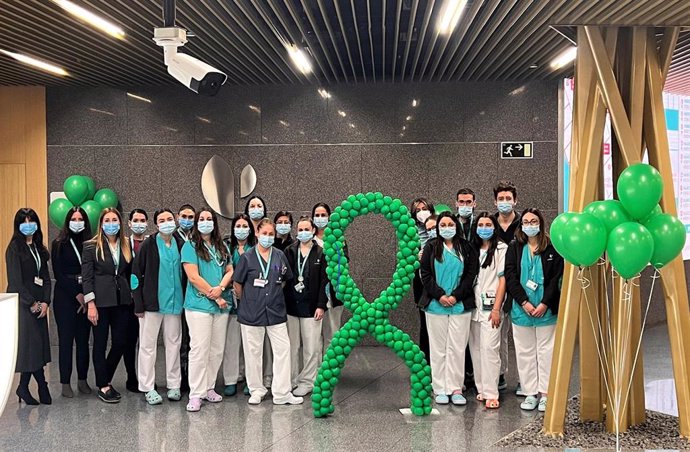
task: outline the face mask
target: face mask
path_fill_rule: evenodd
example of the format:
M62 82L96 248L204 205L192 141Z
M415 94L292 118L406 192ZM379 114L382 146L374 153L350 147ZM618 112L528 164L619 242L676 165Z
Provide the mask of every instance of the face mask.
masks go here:
M310 231L299 231L297 235L298 240L303 243L305 243L309 242L313 239L314 235L314 233Z
M437 233L435 229L433 229L428 231L428 238L430 239L437 238Z
M276 226L276 230L278 234L284 235L289 234L291 230L291 224L277 224Z
M442 238L447 239L452 239L456 234L456 228L454 227L443 227L441 228L440 229L440 234Z
M477 230L477 234L480 238L484 240L488 240L492 237L493 237L494 232L494 228L490 227L478 227Z
M30 222L26 223L26 222L20 224L19 229L22 234L26 236L30 236L34 234L37 230L38 229L37 224L36 222Z
M176 227L175 222L173 221L166 221L166 222L159 224L158 227L160 233L168 235L169 234L173 233Z
M133 233L138 235L142 234L146 231L147 227L146 223L132 223L131 229Z
M503 214L508 214L512 212L513 210L513 203L511 202L502 201L497 203L497 207L499 212Z
M249 237L250 232L249 228L245 227L235 227L234 229L234 233L235 237L239 240L245 240Z
M421 210L417 212L416 217L419 222L423 224L431 215L431 212L428 210Z
M214 224L212 220L207 220L203 221L199 221L197 227L198 231L202 234L209 234L213 231L214 227Z
M69 225L69 229L74 233L77 234L81 232L85 229L85 222L83 221L70 221Z
M268 248L272 246L274 242L275 238L273 236L261 235L263 236L259 236L258 240L260 245L265 248Z
M471 206L462 206L458 207L458 214L463 218L468 218L472 215L473 209Z
M194 224L194 220L190 219L179 218L179 224L182 229L186 231L190 230L193 226Z
M329 221L328 217L315 217L314 220L315 226L320 229L322 229L326 227Z
M102 225L102 229L105 234L109 236L114 236L118 234L120 230L120 224L118 223L105 223Z
M254 207L256 208L249 208L248 213L249 211L249 217L253 220L258 220L264 217L264 209L259 207Z
M540 230L540 226L523 225L522 227L522 231L529 237L534 237L539 234Z

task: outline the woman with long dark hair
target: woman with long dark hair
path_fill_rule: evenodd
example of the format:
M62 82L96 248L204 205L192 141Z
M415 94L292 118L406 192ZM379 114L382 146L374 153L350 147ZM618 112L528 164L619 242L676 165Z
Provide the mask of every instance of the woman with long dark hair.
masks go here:
M259 196L255 195L250 197L245 205L244 214L248 216L251 219L254 229L256 232L258 224L262 219L267 218L267 207L265 201Z
M48 267L49 253L43 242L43 236L40 219L32 208L22 208L16 212L13 224L13 234L6 251L7 293L19 293L19 313L18 346L15 371L20 373L20 382L15 394L28 405L39 405L29 390L29 383L32 375L38 384L40 404L52 404L52 399L45 379L44 366L51 361L47 316L50 301L51 283Z
M53 242L51 248L51 257L53 272L56 282L53 297L53 305L59 340L59 366L63 397L72 398L74 394L71 385L74 343L76 346L76 364L78 380L78 391L84 394L91 394L91 389L87 382L89 362L89 339L92 326L87 317L82 282L82 268L81 261L84 242L91 238L91 230L87 214L81 207L75 206L68 211L62 228L58 236Z

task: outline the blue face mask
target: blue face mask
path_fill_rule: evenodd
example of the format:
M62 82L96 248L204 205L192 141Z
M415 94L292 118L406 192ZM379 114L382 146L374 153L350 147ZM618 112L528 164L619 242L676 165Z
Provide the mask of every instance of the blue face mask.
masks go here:
M31 236L37 231L38 227L36 222L26 222L20 224L19 229L22 234L26 236Z
M159 224L158 227L160 233L168 235L173 233L176 227L175 222L173 221L166 221L166 222Z
M322 229L326 227L328 223L329 219L328 217L317 217L315 218L314 219L314 223L317 228Z
M234 233L235 237L239 240L245 240L249 237L250 231L248 227L235 227L234 229Z
M262 235L258 237L258 240L259 244L265 248L267 248L271 247L274 243L275 237L266 235Z
M524 225L522 227L522 231L529 237L534 237L538 235L540 231L540 226Z
M277 224L276 226L276 230L278 234L285 235L290 233L291 229L291 224Z
M249 217L253 220L258 220L264 217L264 209L261 207L253 207L255 208L250 208L248 209Z
M107 235L110 236L114 236L118 234L120 230L120 224L118 223L114 223L110 222L112 223L103 223L102 228L103 232Z
M311 231L299 231L297 235L298 240L303 243L305 243L309 242L313 239L314 235L315 234Z
M131 229L134 234L142 234L146 231L147 227L147 223L132 223Z
M431 239L437 238L437 233L435 229L434 229L427 231L428 233L428 238Z
M180 218L179 220L179 224L182 229L186 231L191 230L194 224L194 220L192 219L191 219Z
M477 234L480 238L484 240L488 240L492 238L494 234L494 228L492 227L478 227L477 230Z
M439 232L441 237L445 239L452 239L456 234L456 228L454 227L441 227Z
M458 213L460 217L465 218L465 219L470 217L471 216L473 211L473 207L469 206L461 206L459 207L458 208Z
M497 208L500 213L505 215L509 214L513 211L514 205L512 202L506 201L502 201L497 203Z
M203 221L199 221L197 225L197 227L198 231L202 234L210 234L214 229L214 222L211 220L207 220Z
M85 229L85 222L83 221L70 221L69 225L69 229L74 233L77 234L81 232Z

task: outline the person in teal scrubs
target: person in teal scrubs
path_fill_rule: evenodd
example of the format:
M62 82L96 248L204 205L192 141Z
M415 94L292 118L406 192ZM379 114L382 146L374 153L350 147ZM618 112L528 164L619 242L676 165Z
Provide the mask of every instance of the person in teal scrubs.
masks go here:
M439 215L436 227L438 239L429 241L422 252L420 275L424 289L419 305L424 309L429 337L432 375L432 383L436 404L466 405L466 400L462 393L465 374L465 355L469 337L471 318L470 314L475 307L473 285L478 272L478 255L471 245L462 235L459 220L451 212L444 212Z
M556 251L550 241L543 215L538 209L528 208L521 215L521 228L516 231L514 240L510 245L506 256L505 273L506 282L509 295L508 299L512 304L510 312L512 322L518 369L522 390L527 397L520 407L525 410L533 410L538 407L539 411L545 412L547 403L547 395L560 296L560 290L564 265L563 259Z

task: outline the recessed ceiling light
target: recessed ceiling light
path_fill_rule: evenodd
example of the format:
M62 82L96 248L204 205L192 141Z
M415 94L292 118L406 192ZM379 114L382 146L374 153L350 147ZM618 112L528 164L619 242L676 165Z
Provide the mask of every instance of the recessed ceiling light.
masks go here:
M105 33L118 39L125 39L125 33L123 29L102 17L68 0L51 0L56 4L72 15L86 22L95 28Z
M319 88L318 91L319 94L322 98L327 99L331 98L331 94L326 90L322 88Z
M349 127L351 128L355 128L356 127L354 123L349 123Z
M570 63L575 60L577 53L577 47L571 46L561 53L550 63L550 67L555 70L562 68Z
M312 66L310 61L305 51L292 44L293 45L286 45L286 48L291 59L299 71L305 74L312 72Z
M13 58L21 62L32 66L47 72L57 75L64 76L68 76L69 74L66 70L53 64L22 54L8 51L0 49L0 53L4 54Z
M413 99L412 102L412 107L416 107L420 104L419 103L418 99Z
M261 113L261 109L258 107L254 105L248 105L248 108L253 111L257 113Z
M346 117L347 116L346 112L342 111L343 110L338 110L338 114L342 117Z
M446 0L442 8L437 26L439 33L444 34L448 34L452 32L457 25L466 5L467 0Z
M209 119L204 117L199 116L195 117L200 121L206 123L210 123L213 122Z
M89 108L89 110L96 113L103 114L111 116L115 116L116 115L112 112L104 110L93 108Z
M412 116L408 116L404 119L406 119L406 121L411 121L413 119Z
M129 97L143 102L149 103L153 102L150 99L127 92L127 96Z
M279 123L284 126L287 127L289 127L289 123L288 122L283 120L279 120Z
M532 64L528 67L531 69L535 69L538 68L538 65L536 64Z

